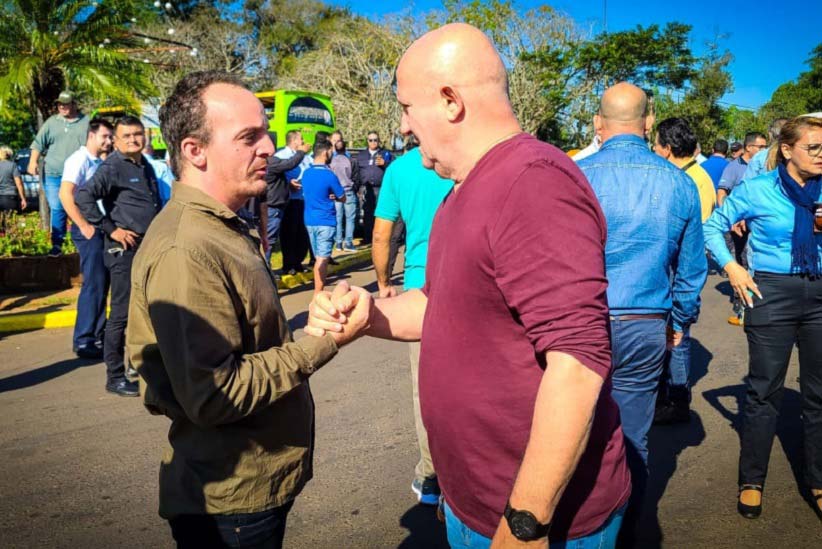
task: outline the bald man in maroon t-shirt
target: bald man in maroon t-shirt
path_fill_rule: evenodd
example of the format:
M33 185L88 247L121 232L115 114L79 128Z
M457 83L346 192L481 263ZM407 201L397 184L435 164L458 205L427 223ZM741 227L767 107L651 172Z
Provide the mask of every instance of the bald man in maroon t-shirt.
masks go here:
M433 460L443 492L449 541L453 547L484 547L531 542L528 547L547 547L550 541L581 540L613 548L630 492L630 480L618 410L610 394L611 363L604 258L606 223L590 185L574 163L560 151L522 132L510 106L504 64L486 36L470 25L451 24L424 35L405 52L397 71L397 97L403 108L401 131L419 138L424 165L456 183L436 215L431 235L425 288L374 302L367 333L376 337L421 341L420 402ZM349 330L343 312L355 301L372 299L364 290L339 285L333 294L318 294L310 307L308 334Z

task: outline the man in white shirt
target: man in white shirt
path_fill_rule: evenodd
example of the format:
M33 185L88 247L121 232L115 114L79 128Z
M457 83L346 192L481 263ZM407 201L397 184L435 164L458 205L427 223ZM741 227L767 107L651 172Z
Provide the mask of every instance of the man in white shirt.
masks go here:
M72 222L71 231L72 239L79 253L83 280L77 306L77 316L73 337L73 349L79 358L101 359L103 355L102 346L106 320L106 299L109 286L108 271L104 264L103 234L86 220L75 203L74 196L78 188L86 184L92 177L103 160L102 156L112 151L113 129L110 123L102 119L90 120L86 144L69 156L65 161L59 194L60 201Z

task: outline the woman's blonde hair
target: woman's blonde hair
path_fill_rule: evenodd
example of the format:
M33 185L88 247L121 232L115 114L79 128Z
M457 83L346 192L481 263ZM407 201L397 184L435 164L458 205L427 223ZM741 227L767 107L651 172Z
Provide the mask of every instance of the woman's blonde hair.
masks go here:
M800 116L790 120L784 125L780 131L778 142L775 148L775 158L774 167L778 164L783 164L787 161L782 152L782 145L787 145L792 147L802 138L804 131L810 128L822 130L822 118L811 116ZM769 152L768 163L770 165L771 155Z
M0 146L0 161L4 161L8 160L12 158L14 153L12 149L8 146Z

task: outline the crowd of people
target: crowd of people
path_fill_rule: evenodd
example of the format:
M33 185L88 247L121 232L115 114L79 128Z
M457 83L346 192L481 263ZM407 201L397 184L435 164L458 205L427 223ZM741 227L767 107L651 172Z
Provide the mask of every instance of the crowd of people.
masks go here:
M59 94L57 115L46 122L32 145L31 174L45 153L44 185L52 214L52 253L59 253L69 216L84 275L73 342L77 355L106 361L106 390L127 397L142 394L148 410L172 420L160 473L160 511L179 547L281 547L289 510L313 473L314 407L307 379L356 338L367 336L408 342L419 460L410 486L420 503L440 508L451 547L634 547L649 474L648 433L652 425L690 421L690 329L697 321L710 263L727 277L735 295L731 323L744 327L750 354L739 465L738 513L750 519L760 516L768 462L792 348L799 348L807 498L822 520L822 113L774 121L767 136L750 131L738 147L718 138L706 159L687 120L673 117L657 123L645 91L625 81L604 90L594 122L595 142L572 157L522 131L509 101L506 68L488 37L468 24L450 24L426 34L411 45L396 68L397 98L402 108L401 131L412 145L396 160L371 131L365 149L350 155L341 132L317 135L310 146L299 132L288 132L285 148L275 151L261 104L238 78L218 71L192 73L178 83L159 113L168 162L153 159L141 120L126 115L115 123L84 117L70 92ZM313 256L314 292L304 337L294 340L278 298L270 251L279 240L285 274L303 271L306 254ZM326 290L333 249L351 252L361 210L365 243L371 244L378 296L343 282ZM393 287L392 274L400 241L406 242L403 289ZM0 179L8 176L24 201L18 175L0 148Z

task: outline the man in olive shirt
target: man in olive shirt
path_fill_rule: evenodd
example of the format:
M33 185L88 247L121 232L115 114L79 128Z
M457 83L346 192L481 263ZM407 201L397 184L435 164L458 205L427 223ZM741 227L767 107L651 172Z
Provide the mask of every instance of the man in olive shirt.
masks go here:
M62 91L57 98L57 114L49 117L39 130L31 146L31 154L27 171L34 176L39 176L39 161L41 154L45 156L43 186L50 211L51 238L52 246L49 256L59 256L66 232L67 215L59 198L59 193L64 164L67 158L85 144L89 126L89 119L78 110L74 95L67 91Z
M127 341L129 355L145 383L144 402L151 413L167 415L172 421L160 471L160 515L169 520L174 538L180 547L248 546L281 547L288 510L312 474L314 408L307 378L336 354L338 346L363 329L369 312L367 298L349 315L345 333L294 342L263 255L258 232L235 214L248 199L264 193L267 160L274 152L262 103L233 76L214 71L192 73L180 81L160 112L161 128L168 146L170 165L176 178L171 200L154 220L135 259Z

